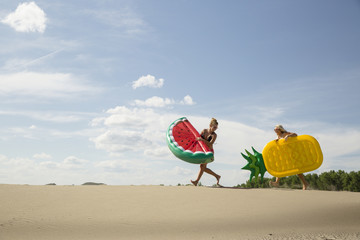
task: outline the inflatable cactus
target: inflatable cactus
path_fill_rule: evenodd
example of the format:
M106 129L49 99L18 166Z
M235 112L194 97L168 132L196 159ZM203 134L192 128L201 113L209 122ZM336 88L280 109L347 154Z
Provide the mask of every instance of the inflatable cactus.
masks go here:
M252 147L254 154L252 154L245 149L245 151L247 154L247 156L242 153L240 154L247 160L248 164L241 169L248 170L251 172L249 181L250 180L251 181L254 176L255 178L255 182L259 181L258 180L258 176L260 173L261 177L261 182L263 182L263 177L266 171L267 171L263 160L262 154L258 152Z

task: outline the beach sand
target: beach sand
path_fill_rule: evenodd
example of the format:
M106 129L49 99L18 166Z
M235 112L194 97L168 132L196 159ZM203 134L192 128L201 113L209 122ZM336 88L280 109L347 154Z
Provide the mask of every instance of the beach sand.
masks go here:
M309 191L282 189L241 189L183 186L42 186L17 185L0 185L0 240L24 239L28 240L91 239L251 239L360 239L360 193L345 192Z

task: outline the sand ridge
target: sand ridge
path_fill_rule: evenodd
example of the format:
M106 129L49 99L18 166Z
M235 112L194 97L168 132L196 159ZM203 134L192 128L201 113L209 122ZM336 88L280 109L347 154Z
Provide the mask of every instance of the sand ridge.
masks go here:
M344 192L309 191L282 189L241 189L182 186L41 186L15 185L0 185L1 204L0 209L0 239L141 239L360 239L360 193Z

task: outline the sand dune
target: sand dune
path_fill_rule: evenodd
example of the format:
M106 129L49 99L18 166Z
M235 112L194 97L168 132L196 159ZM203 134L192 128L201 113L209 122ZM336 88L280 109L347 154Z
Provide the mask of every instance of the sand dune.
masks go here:
M0 185L0 240L33 239L39 240L44 239L151 239L323 239L360 239L360 193L342 192L310 191L275 189L241 189L180 186L40 186L15 185Z

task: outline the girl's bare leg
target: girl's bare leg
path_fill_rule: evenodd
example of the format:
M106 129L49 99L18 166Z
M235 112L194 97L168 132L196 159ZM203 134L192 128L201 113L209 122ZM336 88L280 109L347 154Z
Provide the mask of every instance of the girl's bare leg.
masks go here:
M276 177L276 181L274 182L272 182L271 179L269 183L271 187L279 187L279 184L280 178Z
M221 185L219 183L221 176L212 171L211 169L207 168L207 164L200 164L200 170L198 176L198 178L194 181L191 180L192 184L196 186L197 186L197 185L203 174L205 172L213 176L217 179L217 185Z
M213 176L217 179L217 185L221 185L219 183L221 176L217 174L210 169L209 168L205 168L205 170L204 171L209 174Z
M298 174L298 176L302 182L303 186L303 190L307 190L307 189L309 185L309 184L306 180L303 174Z
M196 186L197 186L198 183L202 176L204 171L205 171L207 164L200 164L200 169L197 179L194 181L191 180L192 184Z

